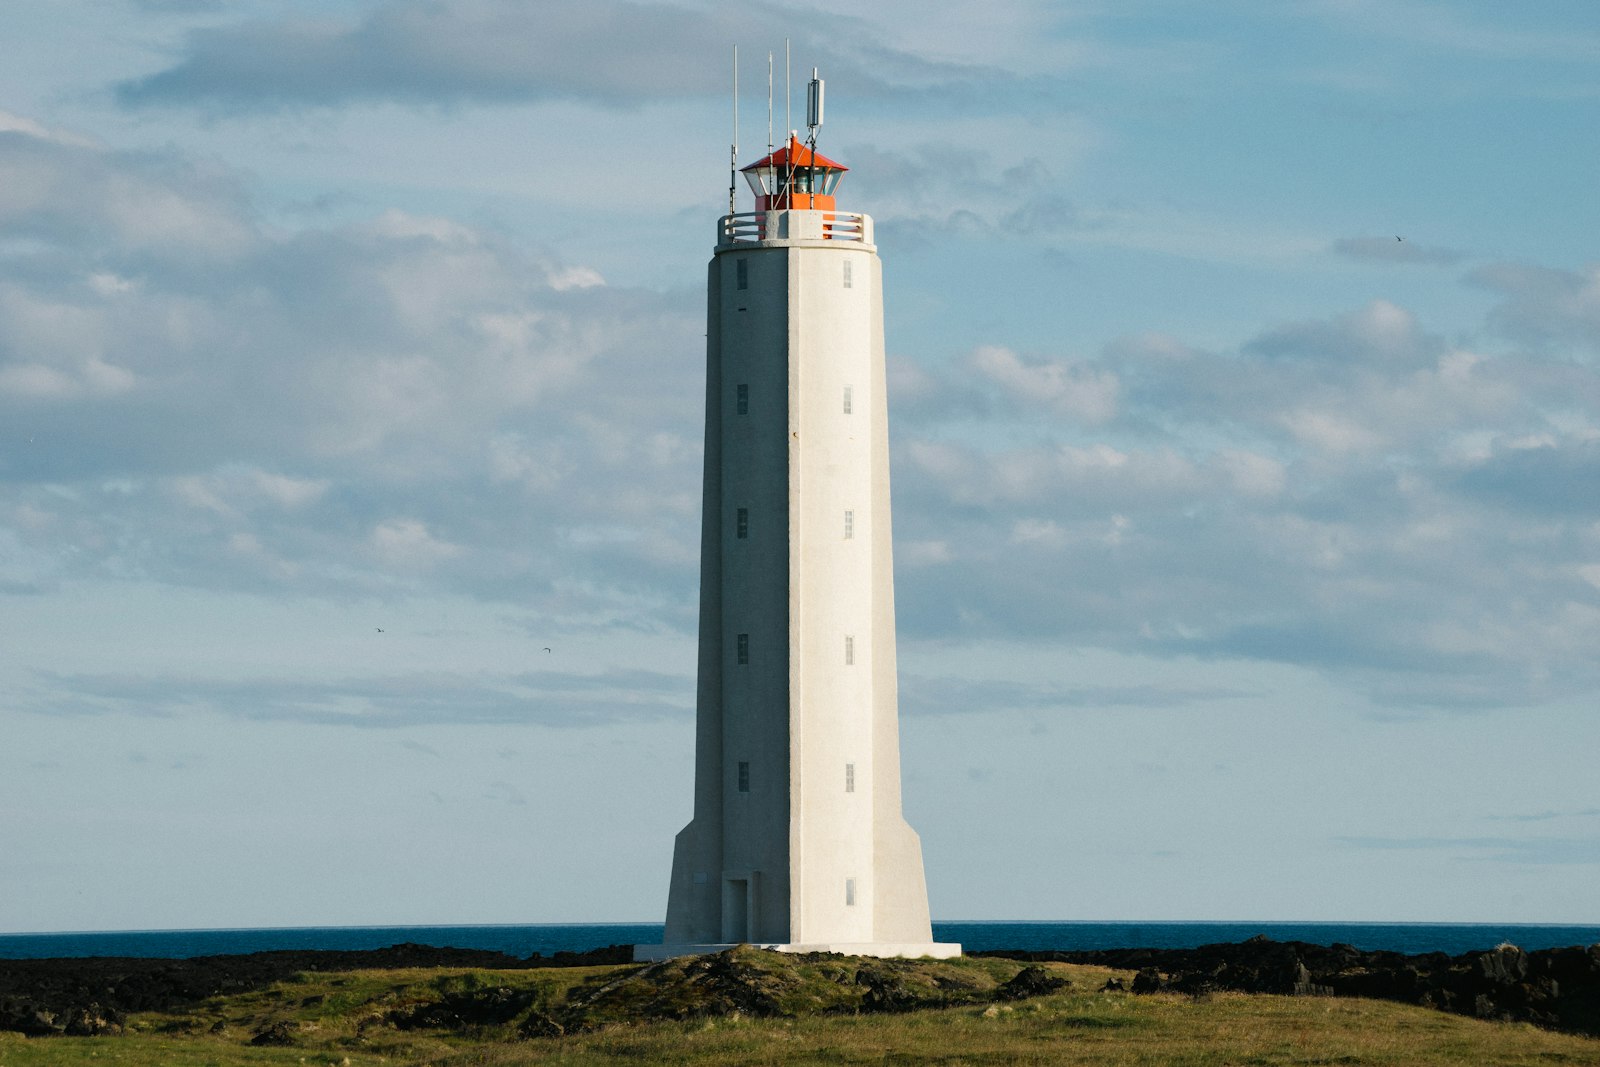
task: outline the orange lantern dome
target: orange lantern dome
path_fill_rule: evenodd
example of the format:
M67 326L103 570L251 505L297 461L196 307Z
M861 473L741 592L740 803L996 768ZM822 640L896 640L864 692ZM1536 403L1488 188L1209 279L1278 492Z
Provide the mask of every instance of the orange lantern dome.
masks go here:
M758 211L794 209L801 210L834 210L836 206L833 192L847 167L816 152L799 141L796 133L791 133L788 143L762 159L741 169L756 197Z

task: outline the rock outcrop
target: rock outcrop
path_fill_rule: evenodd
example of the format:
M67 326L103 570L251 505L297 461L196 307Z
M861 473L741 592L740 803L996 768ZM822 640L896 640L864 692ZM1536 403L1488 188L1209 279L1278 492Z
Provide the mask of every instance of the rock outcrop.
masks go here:
M1530 1022L1548 1028L1600 1036L1600 945L1527 951L1511 945L1453 956L1438 953L1409 956L1394 952L1358 950L1349 945L1320 946L1301 942L1275 942L1259 935L1244 942L1208 945L1192 949L1125 949L1064 952L996 951L975 954L1023 960L1096 964L1137 971L1131 987L1135 994L1171 992L1195 995L1221 990L1286 995L1340 995L1399 1001L1482 1018Z
M83 1035L118 1032L130 1012L171 1010L214 996L241 993L289 979L301 972L432 967L507 969L600 965L632 962L632 946L618 945L583 953L559 952L548 958L536 954L524 960L499 952L403 944L377 950L325 951L295 950L177 959L99 957L81 958L0 960L0 1029L39 1037L54 1034Z

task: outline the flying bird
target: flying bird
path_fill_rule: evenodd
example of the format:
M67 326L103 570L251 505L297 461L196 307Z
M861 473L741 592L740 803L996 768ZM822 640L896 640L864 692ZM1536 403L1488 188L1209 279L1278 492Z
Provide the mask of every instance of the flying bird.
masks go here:
M1400 237L1402 236L1396 235L1396 241L1398 242L1402 242L1404 238Z
M542 650L548 653L552 652L552 648L546 647Z
M382 628L376 628L377 633L381 633L385 632Z

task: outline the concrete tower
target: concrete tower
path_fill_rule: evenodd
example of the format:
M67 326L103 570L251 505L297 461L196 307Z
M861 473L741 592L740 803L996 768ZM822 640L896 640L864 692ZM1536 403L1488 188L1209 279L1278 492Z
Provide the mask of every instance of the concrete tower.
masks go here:
M636 946L636 959L654 959L750 943L783 949L888 956L958 956L960 945L932 943L919 837L902 818L881 277L870 216L836 210L833 192L845 168L815 152L815 114L810 148L791 133L787 144L746 169L758 210L721 218L708 281L707 377L694 818L677 836L663 945Z

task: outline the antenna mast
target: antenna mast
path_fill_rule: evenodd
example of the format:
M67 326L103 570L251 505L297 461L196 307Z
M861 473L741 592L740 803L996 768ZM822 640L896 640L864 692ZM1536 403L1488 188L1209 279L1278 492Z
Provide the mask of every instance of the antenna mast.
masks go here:
M768 116L767 130L768 134L768 156L773 152L772 124L773 116L773 53L769 50L768 59Z
M738 52L737 45L733 45L732 95L732 138L730 156L729 216L734 215L736 207L736 188L739 128L738 123Z
M785 145L787 146L793 133L791 109L791 82L790 39L785 37ZM793 176L795 165L794 159L788 155L786 150L785 185L787 206L793 207Z

